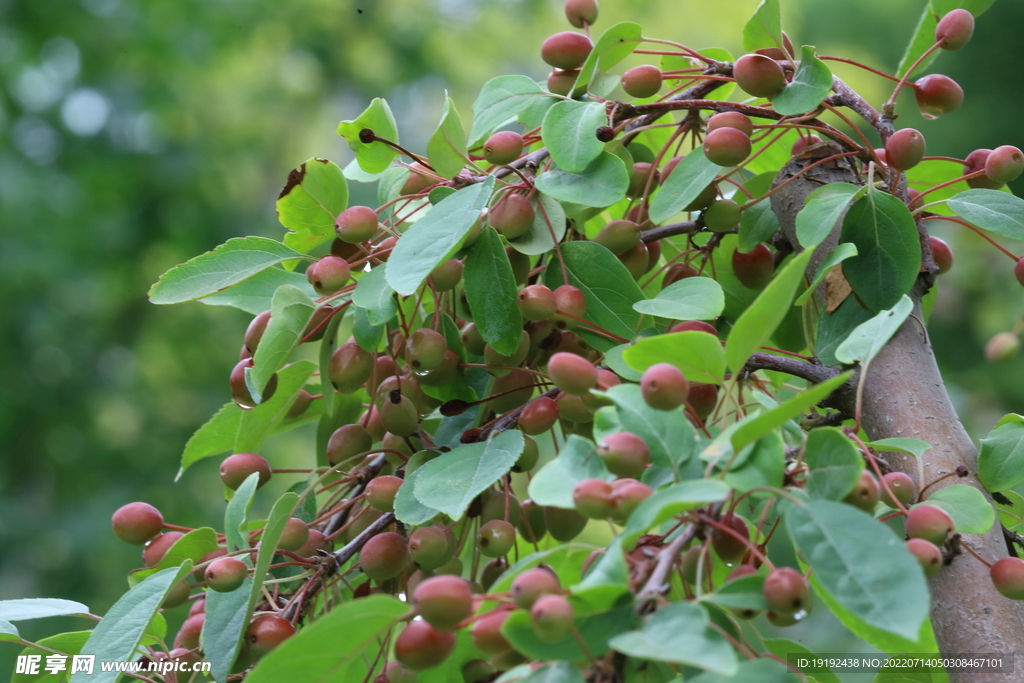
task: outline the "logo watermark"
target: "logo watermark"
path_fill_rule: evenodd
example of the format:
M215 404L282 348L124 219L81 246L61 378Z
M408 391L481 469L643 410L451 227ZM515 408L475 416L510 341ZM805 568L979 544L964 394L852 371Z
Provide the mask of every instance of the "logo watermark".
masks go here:
M21 655L17 656L15 673L29 675L51 674L55 675L63 672L93 674L96 669L96 655L65 655L53 654L51 655ZM99 661L99 670L103 672L136 673L153 673L166 674L170 672L192 673L197 672L207 673L211 670L211 662L190 662L177 659L168 659L157 661L143 659L138 661L123 662Z

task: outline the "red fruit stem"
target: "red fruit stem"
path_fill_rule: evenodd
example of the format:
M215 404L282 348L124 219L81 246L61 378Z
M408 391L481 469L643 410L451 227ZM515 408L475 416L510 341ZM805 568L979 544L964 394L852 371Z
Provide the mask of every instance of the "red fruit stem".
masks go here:
M853 65L865 70L893 81L899 83L901 79L878 70L851 59L833 56L819 55L818 58L822 60L835 61L841 62ZM907 83L910 87L917 88L916 84Z
M895 107L896 99L902 87L907 84L907 80L921 63L936 50L940 48L944 41L938 41L915 61L899 81L888 101L883 106L883 110L887 115L891 115Z
M1016 262L1021 258L1015 255L986 234L971 224L956 217L952 216L945 216L937 215L935 216L928 216L923 218L924 221L933 220L945 220L955 222L968 228L986 240L1010 258Z

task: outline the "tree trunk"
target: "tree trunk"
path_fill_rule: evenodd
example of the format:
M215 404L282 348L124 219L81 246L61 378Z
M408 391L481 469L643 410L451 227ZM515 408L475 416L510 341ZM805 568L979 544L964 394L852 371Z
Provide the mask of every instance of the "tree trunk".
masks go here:
M966 477L951 476L928 488L926 495L951 484L971 484L991 499L976 477L978 453L952 407L922 322L920 298L927 288L923 277L910 294L915 306L913 314L870 364L864 380L861 424L872 440L894 437L912 437L928 442L933 447L923 455L924 482L919 481L918 463L913 456L889 453L885 457L892 469L907 473L920 488L964 466L968 472ZM965 551L929 580L932 599L931 619L942 654L975 653L1024 654L1024 613L1019 602L1007 599L996 591L985 565ZM796 246L795 217L809 193L828 182L860 182L857 172L845 158L820 165L782 188L772 198L772 206L789 241ZM1008 554L999 522L984 536L964 535L962 540L990 563ZM791 161L778 175L776 186L815 160L838 151L826 142ZM950 673L952 683L1005 683L1011 679L1006 674ZM807 272L813 275L825 254L837 245L840 223L812 259ZM1024 680L1020 673L1012 680Z

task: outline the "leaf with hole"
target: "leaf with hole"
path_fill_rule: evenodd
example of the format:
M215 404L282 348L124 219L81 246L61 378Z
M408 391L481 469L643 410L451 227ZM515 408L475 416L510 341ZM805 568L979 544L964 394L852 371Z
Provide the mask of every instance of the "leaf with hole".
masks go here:
M360 168L367 173L374 174L383 172L398 154L397 150L380 140L372 139L368 142L362 142L362 131L369 129L375 138L381 138L393 143L399 143L398 130L392 113L386 101L381 98L374 98L369 107L353 120L340 122L336 132L343 137L354 152Z

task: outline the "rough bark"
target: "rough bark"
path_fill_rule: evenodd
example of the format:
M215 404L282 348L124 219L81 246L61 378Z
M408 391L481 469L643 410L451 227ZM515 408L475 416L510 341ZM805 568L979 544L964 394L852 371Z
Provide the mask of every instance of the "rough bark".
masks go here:
M920 311L920 298L928 286L924 274L911 294L915 311L869 366L863 381L862 425L872 440L894 437L910 437L924 440L933 446L923 457L924 484L928 485L964 465L970 473L965 477L951 476L928 488L926 496L947 485L969 483L991 498L976 478L978 453L955 413L934 357ZM932 599L932 622L941 653L1004 653L1024 654L1024 613L1019 602L1008 600L995 590L986 566L966 552L929 580ZM779 190L771 201L786 237L796 246L795 219L808 194L827 182L860 182L848 159L842 159L820 165ZM1007 555L1007 549L998 523L984 536L963 535L964 542L980 556L991 562ZM777 185L829 151L838 151L826 143L812 148L784 168L776 180ZM1009 680L1024 680L1021 674L950 673L952 683L1004 683ZM911 476L921 490L917 460L911 456L886 454L890 466ZM811 260L808 273L813 274L824 255L838 244L839 224ZM845 408L852 414L853 405Z

